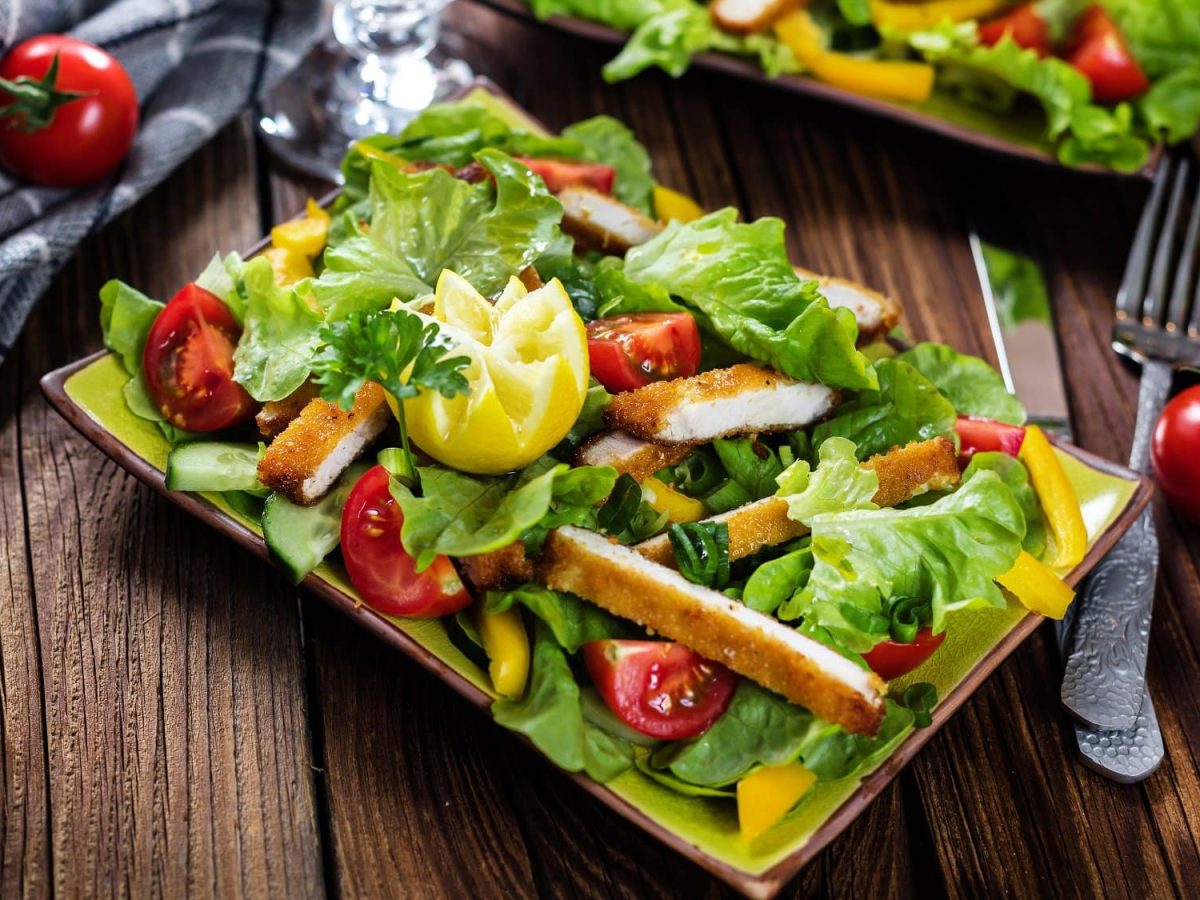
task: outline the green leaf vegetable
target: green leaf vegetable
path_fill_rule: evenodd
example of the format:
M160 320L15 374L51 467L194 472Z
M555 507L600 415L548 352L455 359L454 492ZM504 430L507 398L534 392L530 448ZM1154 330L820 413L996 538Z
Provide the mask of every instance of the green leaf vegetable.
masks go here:
M234 380L240 383L254 399L263 402L282 399L299 387L309 376L313 355L319 343L320 315L307 302L310 279L304 279L288 287L276 284L271 264L264 256L248 261L241 272L246 292L244 330L234 354Z
M860 509L877 509L873 499L879 488L879 477L873 470L862 468L857 458L855 444L843 438L833 437L821 443L818 452L819 463L814 471L805 460L798 460L777 477L778 488L777 495L785 499L788 505L788 517L809 526L816 515Z
M992 419L1016 425L1023 425L1026 419L1025 409L1018 399L1008 392L1000 375L986 362L979 358L960 353L945 345L932 343L922 343L896 357L910 364L930 381L945 398L951 402L959 414Z
M628 625L595 605L573 596L534 584L527 584L504 592L493 591L486 594L484 610L489 613L503 612L516 604L522 605L532 613L549 629L557 643L570 654L577 653L582 645L592 641L626 637L631 632Z
M814 282L800 280L789 263L783 237L784 225L779 219L764 218L751 223L738 223L736 209L723 209L686 224L672 222L657 236L627 253L624 274L635 283L659 285L698 313L705 327L741 353L801 380L854 389L872 388L877 384L870 362L854 348L858 330L851 311L830 309Z
M1023 548L1036 558L1041 558L1045 551L1047 542L1045 517L1036 494L1030 483L1027 469L1020 460L1004 453L996 452L982 452L974 454L962 477L962 483L967 483L979 472L992 471L1002 480L1012 493L1022 511L1026 525Z
M781 618L795 618L795 616L784 616L781 607L795 595L806 584L814 564L810 540L806 537L795 548L762 563L749 576L743 589L742 601L746 606L769 615L779 614Z
M723 522L693 522L673 524L668 533L679 571L685 578L694 583L720 590L730 582L730 567L728 525Z
M144 345L151 326L164 305L117 279L107 281L100 291L101 308L100 317L104 346L120 356L126 371L133 376L141 375Z
M649 154L624 124L609 116L597 116L562 129L562 138L579 142L583 149L580 158L613 166L616 171L613 193L619 200L650 215L654 214L652 192L654 185Z

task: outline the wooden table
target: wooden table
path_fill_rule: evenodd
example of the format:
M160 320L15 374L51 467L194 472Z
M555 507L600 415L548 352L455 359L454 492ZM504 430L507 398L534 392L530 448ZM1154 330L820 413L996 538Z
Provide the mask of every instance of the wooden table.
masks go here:
M41 374L99 348L97 287L117 275L164 299L201 269L214 251L245 247L319 186L286 175L264 153L247 116L225 129L138 207L86 242L44 298L0 374L0 703L4 743L0 756L0 895L199 895L616 896L696 897L722 894L719 884L608 812L417 668L292 589L281 577L137 484L52 414L36 388ZM784 217L794 260L862 280L903 300L911 333L992 356L953 182L963 170L1028 208L1027 225L1047 254L1080 444L1115 460L1127 457L1137 377L1108 350L1110 307L1145 186L1016 165L836 109L698 74L676 82L654 75L609 88L597 72L610 51L509 22L474 5L460 4L450 13L470 60L555 128L600 111L625 119L649 146L661 181L688 190L710 209L733 203L750 216ZM1196 896L1200 880L1200 529L1158 508L1163 554L1149 675L1169 754L1160 771L1141 786L1119 787L1080 767L1057 698L1059 670L1049 628L1043 628L996 673L883 796L791 885L796 894L857 897L953 894Z

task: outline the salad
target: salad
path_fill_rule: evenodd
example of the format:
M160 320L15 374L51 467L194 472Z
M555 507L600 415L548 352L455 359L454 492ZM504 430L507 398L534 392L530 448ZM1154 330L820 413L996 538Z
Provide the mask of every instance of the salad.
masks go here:
M525 0L536 17L565 16L591 20L631 34L626 46L603 70L609 82L624 80L654 66L679 77L699 52L716 51L757 59L769 76L802 73L844 90L916 106L936 116L990 129L992 121L1023 136L1026 119L1039 119L1043 138L1067 165L1095 164L1130 173L1144 167L1156 142L1181 143L1200 128L1200 1L1191 0L915 0L625 0Z
M986 362L928 342L899 351L888 339L901 313L895 302L851 281L797 270L787 258L780 220L740 221L732 208L705 214L692 200L655 182L645 150L619 121L598 116L551 135L471 100L430 108L399 134L357 143L344 160L345 189L329 211L310 201L305 215L272 229L270 246L252 259L221 255L165 305L116 280L100 291L104 340L128 372L124 398L131 413L156 423L172 446L165 478L171 490L215 492L262 531L268 546L297 582L326 559L343 568L362 603L390 619L441 617L462 648L488 668L496 722L525 736L559 766L603 782L633 770L673 791L735 805L743 837L752 842L803 803L814 783L856 777L881 762L911 729L929 724L937 696L918 668L940 649L952 612L1018 604L1060 618L1074 595L1058 575L1080 563L1088 545L1079 504L1054 450Z

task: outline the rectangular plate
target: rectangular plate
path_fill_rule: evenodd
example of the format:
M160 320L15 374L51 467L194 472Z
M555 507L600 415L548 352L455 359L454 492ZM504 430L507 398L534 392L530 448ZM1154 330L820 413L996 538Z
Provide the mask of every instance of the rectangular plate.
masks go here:
M832 86L803 75L769 76L754 59L727 53L706 52L695 55L694 61L697 66L795 94L819 98L994 152L1047 165L1060 166L1053 147L1043 136L1044 123L1031 109L1015 115L997 114L973 107L938 92L924 103L907 103L868 96ZM606 25L574 17L554 16L539 20L522 0L476 0L484 5L515 18L587 39L620 47L627 42L629 34ZM1076 170L1108 175L1148 177L1153 171L1161 154L1161 146L1155 146L1144 168L1134 173L1123 173L1091 163L1071 168Z
M910 677L938 682L941 699L929 727L909 732L888 758L866 776L819 784L793 814L754 844L747 845L739 839L732 802L681 797L632 770L604 786L580 774L567 774L582 788L621 815L743 893L756 897L772 897L789 879L858 816L987 677L1041 623L1041 617L1014 607L971 611L949 635L942 651ZM135 417L126 408L120 391L128 377L117 357L103 351L47 374L40 383L48 400L65 419L109 457L151 488L264 560L272 559L258 528L238 518L220 497L168 491L163 476L168 445L155 425ZM357 601L341 567L327 562L305 578L302 586L433 673L476 707L486 711L493 700L487 675L451 644L443 620L404 620L383 616ZM1075 585L1125 532L1152 497L1150 480L1073 446L1059 444L1060 457L1082 494L1092 542L1085 560L1066 579ZM488 101L515 117L520 111L489 85Z

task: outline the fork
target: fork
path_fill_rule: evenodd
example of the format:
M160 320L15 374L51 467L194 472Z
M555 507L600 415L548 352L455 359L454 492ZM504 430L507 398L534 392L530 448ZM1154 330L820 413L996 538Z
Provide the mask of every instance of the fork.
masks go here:
M1116 777L1129 782L1148 776L1162 759L1162 743L1144 680L1159 547L1149 506L1092 574L1082 588L1071 646L1067 655L1061 698L1065 707L1088 727L1106 733L1102 740L1113 746L1136 751ZM1167 399L1175 366L1200 364L1200 282L1193 292L1200 239L1200 192L1195 196L1182 245L1177 240L1192 161L1182 156L1167 159L1159 170L1140 220L1116 301L1113 341L1114 350L1143 364L1137 414L1129 465L1138 472L1148 472L1151 431ZM1094 755L1102 757L1107 747L1093 746ZM1087 762L1089 750L1080 742Z

